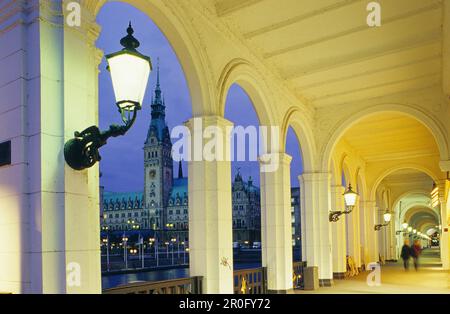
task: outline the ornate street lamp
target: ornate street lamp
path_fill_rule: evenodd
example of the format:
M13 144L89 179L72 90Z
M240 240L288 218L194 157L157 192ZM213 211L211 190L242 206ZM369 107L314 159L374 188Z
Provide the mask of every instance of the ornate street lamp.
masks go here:
M101 159L98 149L106 144L109 137L116 137L124 135L132 126L136 120L137 114L141 107L152 66L150 57L143 55L136 50L140 45L139 41L133 36L134 31L130 23L127 31L128 35L121 39L120 43L124 48L120 51L106 56L114 90L117 106L124 124L122 125L111 125L107 131L100 131L97 126L92 126L81 132L74 132L74 138L65 143L64 154L66 161L70 167L76 170L83 170L91 167Z
M336 222L338 221L340 216L344 214L349 214L352 212L357 200L358 194L352 190L352 187L350 183L347 191L343 194L345 202L346 210L344 211L334 211L330 212L329 217L329 221L332 222Z
M409 233L408 232L408 230L409 224L407 222L403 222L401 226L402 226L402 230L400 230L396 231L396 235L405 234Z
M379 224L374 227L375 231L377 231L381 230L382 227L388 226L391 220L392 216L392 215L388 209L387 209L385 213L383 214L383 218L385 222L384 224Z

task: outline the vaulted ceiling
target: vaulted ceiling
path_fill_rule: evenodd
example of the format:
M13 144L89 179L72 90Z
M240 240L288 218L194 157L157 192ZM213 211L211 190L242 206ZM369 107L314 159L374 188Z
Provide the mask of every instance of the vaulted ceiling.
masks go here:
M394 172L382 180L382 185L389 188L394 191L399 188L404 194L402 196L398 195L393 197L400 197L394 201L397 203L392 205L400 219L399 223L403 222L407 222L414 228L416 228L420 231L425 231L423 227L426 226L431 226L433 227L439 224L440 217L439 212L436 208L432 208L430 194L433 184L433 179L426 174L417 170L411 169L405 169Z
M340 105L378 96L426 88L438 85L441 81L442 37L442 0L379 0L382 11L382 27L370 28L366 22L368 13L366 9L368 1L362 0L217 0L213 3L217 16L238 33L268 65L275 69L296 95L317 107L332 105Z
M366 162L372 162L405 158L439 156L438 148L433 136L430 132L424 125L413 118L397 113L386 112L367 117L361 120L354 125L344 134L343 139L356 150Z

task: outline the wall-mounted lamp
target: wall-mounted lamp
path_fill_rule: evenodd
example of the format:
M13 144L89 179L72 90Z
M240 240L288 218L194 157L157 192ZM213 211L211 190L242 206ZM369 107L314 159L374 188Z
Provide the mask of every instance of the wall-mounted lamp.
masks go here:
M402 230L400 230L396 231L396 235L399 235L403 233L403 234L407 234L408 232L408 230L409 224L405 222L400 226L402 226Z
M388 209L387 209L385 213L383 214L383 218L385 222L386 223L382 224L375 225L374 230L377 231L381 230L382 227L388 226L391 220L392 216L392 215Z
M334 211L330 212L329 217L329 221L332 222L336 222L338 221L340 216L344 214L349 214L352 212L357 200L358 194L352 190L352 187L350 183L347 191L343 194L345 202L346 210L344 211Z
M125 134L132 126L136 120L137 114L141 107L152 66L150 57L141 54L136 50L140 45L139 41L133 36L134 31L130 23L127 31L128 35L121 39L120 44L125 48L120 51L106 56L108 64L107 68L111 74L112 82L116 99L116 104L121 115L124 125L111 125L107 131L100 131L97 126L92 126L81 132L74 132L74 138L65 143L64 154L66 161L70 167L76 170L83 170L91 167L101 159L98 149L106 144L109 137L117 137Z

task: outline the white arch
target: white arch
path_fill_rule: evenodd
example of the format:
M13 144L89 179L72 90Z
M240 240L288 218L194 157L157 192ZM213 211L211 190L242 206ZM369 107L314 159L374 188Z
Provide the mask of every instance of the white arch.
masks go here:
M407 169L412 169L420 171L427 174L428 175L436 182L438 181L438 177L433 171L426 167L422 165L415 163L407 163L409 164L396 165L392 167L387 169L378 176L373 185L370 192L371 199L375 199L374 198L376 194L376 191L382 180L388 176L389 175L397 171Z
M438 213L430 206L425 205L420 203L414 203L407 207L407 208L402 214L400 217L400 218L402 222L405 220L405 216L408 216L408 217L413 215L416 213L414 212L411 214L409 216L406 214L412 211L421 212L424 211L422 212L430 213L435 217L436 221L440 221L440 218Z
M239 58L231 60L223 69L216 86L218 93L218 97L217 101L219 105L219 112L222 117L225 115L226 100L230 87L234 84L238 84L248 95L253 103L253 107L258 117L260 125L265 125L267 126L276 125L276 121L275 116L271 110L271 106L274 102L270 89L266 86L262 75L260 75L254 66L249 61Z
M214 97L214 93L209 86L214 86L209 69L209 59L205 56L198 37L192 30L192 27L187 27L183 18L183 3L175 6L169 2L150 0L83 0L84 7L91 11L95 17L103 6L108 2L119 2L126 3L133 6L148 16L160 29L166 37L173 48L179 60L186 78L189 89L192 105L192 112L194 116L217 114L217 106Z
M396 209L399 205L399 204L402 200L403 199L411 195L422 195L429 198L430 196L428 191L422 189L420 190L411 190L404 193L397 197L393 203L393 204L392 208Z
M314 138L308 121L304 117L299 110L295 107L291 107L285 114L281 128L281 134L282 144L281 150L285 152L286 146L287 135L289 127L292 127L296 135L297 139L299 143L300 149L302 156L304 172L312 172L314 165L314 158L316 150Z
M393 112L402 113L415 119L420 122L429 129L435 140L439 150L441 160L449 160L449 153L445 128L437 121L422 111L411 106L400 104L381 104L362 110L356 111L337 123L332 134L323 149L323 154L322 165L323 169L328 169L331 155L340 138L344 135L346 131L361 120L372 115L374 115L386 112Z

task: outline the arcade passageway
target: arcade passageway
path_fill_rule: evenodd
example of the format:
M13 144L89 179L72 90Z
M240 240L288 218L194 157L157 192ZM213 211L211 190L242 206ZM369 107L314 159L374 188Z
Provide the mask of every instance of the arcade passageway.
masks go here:
M362 273L357 276L343 280L335 281L334 287L323 287L315 291L302 291L296 293L303 294L312 294L316 293L325 294L345 294L349 293L354 294L362 293L367 294L426 294L450 294L450 272L443 269L440 261L438 249L429 249L424 251L421 259L419 271L410 270L406 273L401 263L389 263L381 267L381 285L372 287L367 284L367 272Z

